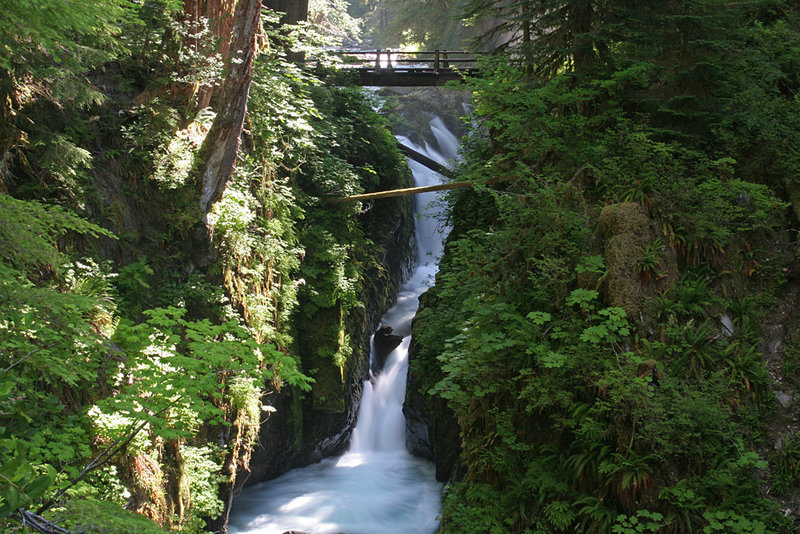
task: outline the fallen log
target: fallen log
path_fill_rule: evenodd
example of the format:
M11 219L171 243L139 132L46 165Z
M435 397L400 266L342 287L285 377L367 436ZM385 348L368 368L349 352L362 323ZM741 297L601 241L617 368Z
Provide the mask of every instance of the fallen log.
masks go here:
M417 151L401 143L398 143L399 149L409 158L450 179L455 179L456 175L452 170Z
M515 176L505 176L478 182L453 182L437 185L398 189L341 197L328 197L328 201L334 203L353 201L369 200L416 194L428 192L451 190L461 188L471 187L475 185L488 185L501 182L516 180Z

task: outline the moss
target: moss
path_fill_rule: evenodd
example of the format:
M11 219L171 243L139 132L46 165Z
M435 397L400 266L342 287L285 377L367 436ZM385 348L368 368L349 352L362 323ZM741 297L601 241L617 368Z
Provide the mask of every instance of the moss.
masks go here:
M677 264L671 250L663 246L658 255L658 263L652 267L657 271L653 277L659 284L644 284L637 271L637 263L642 261L646 249L658 240L651 220L639 204L631 202L607 205L601 212L598 219L598 227L605 237L605 247L604 254L607 270L604 282L607 303L623 308L629 316L635 320L642 320L649 315L647 311L649 300L657 289L662 290L672 285L678 276Z
M141 453L134 455L128 455L121 461L120 480L130 489L131 495L127 505L132 511L159 522L166 522L168 517L168 506L164 491L164 474L157 459L145 453Z
M298 351L302 358L305 371L313 375L314 381L311 392L311 405L313 409L328 413L341 413L345 410L344 401L345 392L341 368L347 362L340 359L347 354L342 350L343 316L341 303L332 307L318 309L312 318L301 318L298 322Z
M632 202L626 202L624 203L613 204L604 207L599 216L598 223L599 228L603 231L606 236L610 236L624 234L629 234L641 238L646 238L650 237L650 225L649 220L643 209L639 204Z
M328 413L343 413L345 410L345 396L344 385L341 378L341 371L332 361L316 360L321 363L321 367L315 377L316 382L312 391L313 409Z
M785 379L795 387L800 386L800 342L788 342L783 351L784 357L782 367L782 372Z
M588 271L577 273L577 283L578 287L582 289L593 290L597 290L601 284L602 278L601 272L599 273Z
M67 502L65 506L51 514L51 520L76 532L83 531L95 534L163 534L169 532L162 529L155 523L138 514L124 510L118 504L90 499L76 499Z

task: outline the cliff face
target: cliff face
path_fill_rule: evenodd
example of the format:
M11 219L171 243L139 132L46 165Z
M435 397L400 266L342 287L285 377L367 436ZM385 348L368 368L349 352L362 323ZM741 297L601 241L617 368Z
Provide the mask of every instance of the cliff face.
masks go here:
M434 461L436 468L436 479L441 482L455 482L463 476L463 468L459 456L461 452L459 429L455 414L442 399L428 394L432 377L424 373L434 368L434 362L423 360L431 356L430 352L420 355L421 349L420 344L417 340L425 327L426 309L436 309L436 287L432 287L420 299L420 308L412 328L412 340L409 352L409 373L405 400L403 410L406 420L406 446L412 454Z
M368 377L370 336L377 327L380 317L394 299L407 263L409 236L414 230L409 203L401 202L376 204L374 218L381 221L381 229L390 228L369 260L374 266L365 274L358 298L359 304L350 307L340 306L319 310L313 317L297 316L297 348L303 359L304 370L314 376L315 382L309 394L291 389L274 391L263 398L264 403L277 409L261 425L259 445L253 452L247 485L276 477L292 468L309 464L341 451L348 443L356 418L364 380ZM339 343L346 338L352 351L342 367L324 354L340 350Z
M328 152L321 152L301 170L293 184L296 197L311 196L313 205L305 209L302 220L294 219L302 249L301 260L288 281L274 280L274 284L294 285L292 310L284 315L279 332L290 334L284 349L298 357L301 371L313 380L309 390L267 384L260 402L269 408L263 413L259 433L248 462L235 465L238 474L232 488L223 489L227 501L244 486L275 477L294 467L306 465L341 451L347 445L355 421L364 380L368 376L370 337L380 317L392 302L407 266L413 225L410 199L385 199L365 206L330 204L318 198L354 189L353 178L360 190L379 190L407 186L410 174L390 132L357 90L319 90L313 97L325 116L315 124L320 135L337 142ZM235 276L248 277L243 269L233 266ZM211 525L220 528L224 523L224 516Z

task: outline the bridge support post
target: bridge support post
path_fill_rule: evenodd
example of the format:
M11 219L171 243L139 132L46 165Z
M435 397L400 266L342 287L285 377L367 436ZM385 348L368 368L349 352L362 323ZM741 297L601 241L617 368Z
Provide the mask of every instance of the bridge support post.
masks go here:
M434 58L434 62L433 67L434 73L438 74L439 70L440 62L440 52L437 48L435 51Z
M382 52L380 48L376 50L376 54L375 67L376 72L380 72L382 67L381 66L380 58Z

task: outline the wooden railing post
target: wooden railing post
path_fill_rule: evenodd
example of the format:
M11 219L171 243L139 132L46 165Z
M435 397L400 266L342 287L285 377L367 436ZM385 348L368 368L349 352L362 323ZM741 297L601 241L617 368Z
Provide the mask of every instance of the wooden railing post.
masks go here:
M438 74L439 69L440 57L440 52L437 48L435 51L433 68L434 72Z
M444 52L443 53L443 67L446 68L444 69L449 68L448 55L446 51Z
M391 49L387 47L386 51L387 59L387 66L388 70L392 70L393 68L391 54Z
M376 52L375 70L380 72L381 68L380 58L381 56L381 50L379 47Z

